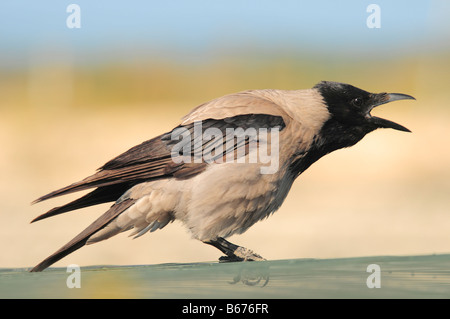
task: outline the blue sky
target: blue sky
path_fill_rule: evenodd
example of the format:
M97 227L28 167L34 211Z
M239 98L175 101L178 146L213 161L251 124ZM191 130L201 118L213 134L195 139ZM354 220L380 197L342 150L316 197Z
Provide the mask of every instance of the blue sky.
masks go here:
M0 3L0 55L2 64L25 62L37 49L58 52L68 52L72 55L84 57L98 53L114 56L118 51L133 55L133 51L159 55L187 56L210 55L225 52L236 54L247 49L264 52L299 52L355 56L368 54L381 55L416 53L447 49L450 42L450 1L441 0L437 1L363 1L359 0L341 1L324 0L314 1L236 1L202 1L198 0L180 1L107 1L103 0L61 1L41 1L5 0ZM69 29L66 25L66 7L73 2L81 7L81 29ZM366 25L367 14L366 9L373 2L381 7L381 29L369 29Z

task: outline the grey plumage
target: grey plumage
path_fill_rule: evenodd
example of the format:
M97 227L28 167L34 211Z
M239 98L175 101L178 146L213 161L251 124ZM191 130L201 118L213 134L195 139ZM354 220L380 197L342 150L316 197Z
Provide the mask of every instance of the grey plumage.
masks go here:
M179 126L168 132L134 147L103 165L96 173L80 181L41 197L36 202L95 187L90 193L66 205L55 208L33 220L34 221L81 208L107 202L115 202L109 210L70 242L30 271L41 271L68 254L85 245L101 241L124 231L133 229L131 236L137 237L164 227L174 220L179 220L190 230L194 238L216 247L227 255L223 260L260 260L264 258L249 250L229 243L224 238L244 232L256 222L267 217L278 209L287 195L296 177L322 156L337 149L354 145L368 133L378 128L390 128L407 131L403 126L390 121L371 116L370 111L375 106L395 100L413 98L402 94L373 94L346 84L334 82L321 82L312 89L302 90L253 90L228 95L198 106L183 118ZM263 146L277 152L276 166L272 173L263 174L262 169L267 168L268 162L250 160L258 157ZM237 143L227 135L227 129L276 131L278 135L247 135ZM188 140L174 153L174 148L183 136L199 134L216 132L206 140ZM211 161L195 156L214 151ZM227 161L229 155L238 159L231 162ZM197 131L197 123L202 123L201 131ZM181 152L187 149L191 152Z

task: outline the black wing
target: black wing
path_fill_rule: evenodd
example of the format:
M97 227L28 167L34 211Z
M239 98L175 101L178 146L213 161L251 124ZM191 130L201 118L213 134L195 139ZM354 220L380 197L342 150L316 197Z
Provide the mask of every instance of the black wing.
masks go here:
M126 190L140 182L169 177L186 179L196 175L204 170L207 164L203 161L199 163L187 162L174 163L172 149L177 142L177 129L186 132L193 133L195 128L193 123L185 126L180 126L169 133L162 135L136 146L102 166L97 173L83 180L43 196L34 202L39 202L50 198L90 188L97 187L95 190L80 198L63 206L57 207L34 219L35 221L73 210L84 207L117 200ZM41 271L57 261L85 245L90 237L105 227L119 215L135 203L136 199L127 199L115 203L112 207L78 235L69 242L36 266L30 271L35 272ZM251 114L217 120L211 119L202 122L202 133L211 127L219 128L223 135L227 129L240 127L245 130L250 127L259 128L277 127L283 129L285 125L281 117L261 114ZM199 143L194 140L189 140L190 151L188 156L193 157L197 148L206 149L212 145L210 140ZM234 152L238 146L236 145L217 156L225 157L227 152ZM226 144L226 138L219 141ZM185 153L178 156L186 156Z
M194 157L198 149L205 150L216 146L214 141L206 141L200 144L191 137L189 146L191 161L175 162L174 158L183 154L172 154L172 149L179 141L180 132L188 132L193 136L195 128L195 122L187 125L179 126L170 132L154 138L132 148L103 165L95 174L82 180L38 198L35 203L59 196L92 188L97 188L84 196L63 206L57 207L35 218L32 222L70 211L98 204L115 201L134 185L144 182L163 178L174 177L180 179L185 179L193 177L203 171L207 165L205 161L195 162ZM209 119L201 122L202 134L210 127L219 128L225 138L227 128L241 128L245 130L249 128L269 128L278 127L281 131L285 126L283 119L279 116L260 114L248 114L222 119ZM227 140L223 138L223 153L215 157L223 157L230 152L234 152L239 145L233 144L232 148L225 148ZM249 138L244 142L249 143Z

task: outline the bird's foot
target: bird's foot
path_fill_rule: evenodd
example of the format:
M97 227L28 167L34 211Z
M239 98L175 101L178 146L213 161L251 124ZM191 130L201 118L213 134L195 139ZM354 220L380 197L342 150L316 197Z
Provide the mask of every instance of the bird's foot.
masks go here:
M219 258L219 262L231 262L252 261L262 261L267 260L260 255L255 253L251 250L231 243L227 241L223 237L219 237L213 240L204 241L204 243L211 245L217 248L221 251L227 255Z
M223 256L219 258L219 262L232 262L251 261L263 261L267 260L258 254L254 253L252 250L242 247L239 246L238 248L233 251L233 252L226 256Z

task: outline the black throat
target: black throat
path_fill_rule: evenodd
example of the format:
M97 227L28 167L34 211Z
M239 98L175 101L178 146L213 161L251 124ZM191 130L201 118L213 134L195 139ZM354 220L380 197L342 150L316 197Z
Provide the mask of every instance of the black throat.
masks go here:
M341 123L332 118L330 118L324 125L317 135L316 135L310 148L298 154L290 165L289 170L295 179L296 178L311 165L325 155L334 151L340 149L352 146L361 140L368 132L360 127L352 127Z

